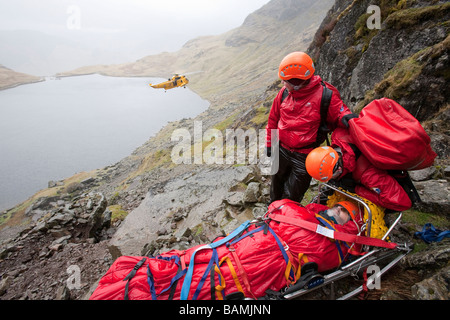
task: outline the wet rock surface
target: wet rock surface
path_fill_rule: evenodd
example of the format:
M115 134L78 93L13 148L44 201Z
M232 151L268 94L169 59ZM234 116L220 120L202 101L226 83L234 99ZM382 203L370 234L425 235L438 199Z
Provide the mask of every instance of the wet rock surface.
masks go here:
M57 197L36 202L26 213L33 217L33 222L16 237L2 241L0 252L0 300L54 300L81 299L83 295L99 278L109 267L112 262L111 255L107 249L108 240L114 229L110 222L111 214L106 208L106 200L102 194L96 193L83 194L70 202Z

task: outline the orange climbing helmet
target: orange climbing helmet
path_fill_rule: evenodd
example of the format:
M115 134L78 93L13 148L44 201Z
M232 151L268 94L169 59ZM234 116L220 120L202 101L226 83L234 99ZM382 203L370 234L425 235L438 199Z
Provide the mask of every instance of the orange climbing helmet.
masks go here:
M339 159L339 154L332 148L327 146L323 146L315 149L310 152L307 157L305 163L306 169L310 176L317 180L322 182L326 182L332 179L334 169Z
M294 78L299 79L306 80L310 79L313 75L315 71L314 63L309 55L303 52L293 52L284 57L280 64L279 69L279 75L280 79L284 80L288 80Z
M357 205L352 202L348 201L340 201L342 202L338 202L336 205L340 206L346 209L350 215L352 219L352 220L356 221L355 217L358 215L359 211L359 209Z

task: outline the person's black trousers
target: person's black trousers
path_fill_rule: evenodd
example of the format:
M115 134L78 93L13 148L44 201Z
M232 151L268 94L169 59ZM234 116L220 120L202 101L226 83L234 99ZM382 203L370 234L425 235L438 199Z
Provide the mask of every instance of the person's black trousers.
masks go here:
M279 160L278 171L271 177L270 196L270 202L283 199L290 199L294 201L301 202L305 193L308 189L312 178L308 173L305 166L306 154L290 151L280 146L279 147Z

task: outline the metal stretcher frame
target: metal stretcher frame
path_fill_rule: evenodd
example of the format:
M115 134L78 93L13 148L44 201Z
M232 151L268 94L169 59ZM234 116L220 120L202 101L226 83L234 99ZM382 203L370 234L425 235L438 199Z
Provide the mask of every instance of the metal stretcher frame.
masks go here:
M303 288L295 292L292 292L288 294L282 294L283 298L289 300L297 298L314 290L333 283L346 277L356 275L360 270L364 270L368 267L389 258L393 258L391 262L386 265L379 273L377 276L381 277L385 273L394 266L405 256L412 250L407 244L398 245L396 249L373 248L363 248L367 253L359 258L351 262L340 267L335 271L325 275L322 283L313 287ZM319 194L323 185L354 200L366 208L368 215L368 220L366 225L366 229L370 235L372 216L371 210L368 205L362 200L349 194L345 191L324 183L319 186ZM361 286L336 300L345 300L349 299L363 291L363 286ZM385 240L402 218L402 213L400 212L397 218L385 234L381 240Z

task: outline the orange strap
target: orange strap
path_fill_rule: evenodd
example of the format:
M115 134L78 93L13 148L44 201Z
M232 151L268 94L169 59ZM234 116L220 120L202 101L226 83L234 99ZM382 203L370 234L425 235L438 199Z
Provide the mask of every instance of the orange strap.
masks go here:
M307 257L304 253L299 253L298 256L299 265L295 275L296 279L296 282L301 276L301 261L303 261L305 263L309 262L308 258Z
M182 270L186 269L186 264L185 260L186 254L186 250L184 250L180 256L180 259Z
M288 260L284 275L287 282L287 286L289 286L297 281L298 279L296 276L300 267L296 269L294 264L292 263L295 261L293 256L288 247L287 243L283 240L277 235L277 236L284 244L284 249L287 256L288 256ZM292 280L291 274L291 270L293 270L294 277ZM299 262L300 264L300 259Z
M234 246L231 243L228 248L232 255L238 268L239 273L241 276L247 291L248 291L255 300L258 300L252 292L248 278L245 270L240 262L240 260L237 254L236 254Z
M215 286L215 291L217 296L219 300L223 300L222 290L223 292L223 290L226 286L225 280L221 272L219 267L217 266L215 266L215 272L217 272L220 276L221 281L220 285Z
M240 292L244 293L244 291L242 287L236 272L232 263L229 257L227 256L225 256L219 263L220 266L223 262L224 261L226 262L229 268L236 286Z

